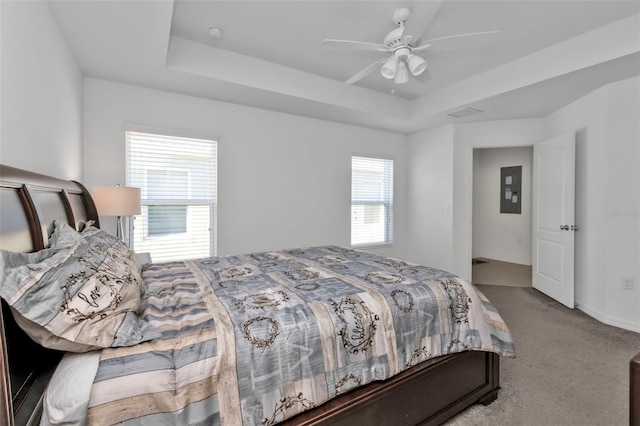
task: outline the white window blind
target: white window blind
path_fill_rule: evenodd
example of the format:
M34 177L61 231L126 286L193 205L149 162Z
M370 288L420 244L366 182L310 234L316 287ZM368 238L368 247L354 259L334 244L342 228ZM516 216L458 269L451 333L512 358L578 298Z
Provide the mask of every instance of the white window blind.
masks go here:
M130 245L137 253L149 253L153 262L214 256L216 252L215 226L216 222L217 166L217 145L215 141L127 131L126 136L127 154L126 163L127 185L141 188L141 215L135 216L130 226Z
M351 224L351 246L358 246L388 244L393 243L393 160L359 157L353 156L352 161L352 201Z

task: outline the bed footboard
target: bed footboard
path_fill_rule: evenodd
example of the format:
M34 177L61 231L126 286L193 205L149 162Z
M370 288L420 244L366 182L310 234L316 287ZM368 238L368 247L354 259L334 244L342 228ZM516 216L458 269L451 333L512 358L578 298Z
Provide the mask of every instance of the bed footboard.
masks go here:
M496 399L499 387L499 355L494 353L470 351L442 357L427 361L384 382L377 382L329 401L321 406L285 421L283 425L351 425L356 424L379 425L438 425L475 403L489 404Z
M636 356L631 359L630 364L630 426L640 426L640 352Z

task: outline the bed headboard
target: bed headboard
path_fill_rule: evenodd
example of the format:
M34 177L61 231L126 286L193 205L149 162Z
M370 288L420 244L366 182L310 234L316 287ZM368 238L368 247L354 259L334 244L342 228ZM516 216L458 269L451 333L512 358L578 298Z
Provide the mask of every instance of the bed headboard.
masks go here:
M64 222L77 229L87 220L95 220L95 226L99 226L97 210L90 194L84 186L77 182L57 179L0 164L0 248L16 252L29 252L41 250L49 245L49 237L53 230L53 221ZM28 424L37 410L44 390L62 353L46 349L33 342L15 323L7 305L3 301L0 313L0 424L7 425L20 424Z

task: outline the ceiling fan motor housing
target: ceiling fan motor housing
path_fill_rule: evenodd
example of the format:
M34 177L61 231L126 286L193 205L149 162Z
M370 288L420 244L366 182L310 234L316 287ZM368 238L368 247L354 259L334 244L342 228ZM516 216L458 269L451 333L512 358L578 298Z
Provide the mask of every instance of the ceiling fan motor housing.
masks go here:
M402 47L397 49L393 51L393 56L399 59L400 60L406 60L411 54L411 49L408 47Z
M387 34L384 39L383 44L388 47L393 49L394 48L399 47L404 45L404 37L403 39L404 25L394 29Z
M392 16L393 17L393 21L396 25L403 26L407 19L411 13L411 10L408 8L400 8L395 10Z

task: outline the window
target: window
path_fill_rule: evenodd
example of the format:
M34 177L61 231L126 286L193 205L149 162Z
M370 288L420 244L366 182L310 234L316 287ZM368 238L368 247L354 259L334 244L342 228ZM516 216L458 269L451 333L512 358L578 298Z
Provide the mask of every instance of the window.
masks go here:
M188 182L189 174L188 170L147 170L147 190L148 198L154 200L188 199ZM147 236L158 235L182 234L186 233L187 213L187 205L148 205L146 210L147 218Z
M215 141L208 140L176 137L145 133L126 131L127 153L127 185L141 188L141 198L142 210L141 215L135 217L130 228L130 245L136 251L149 253L154 261L162 261L213 256L216 252L215 224L216 220L216 187L217 145Z
M352 246L358 246L388 244L393 243L393 160L359 157L353 156L352 161L352 187L351 242Z

